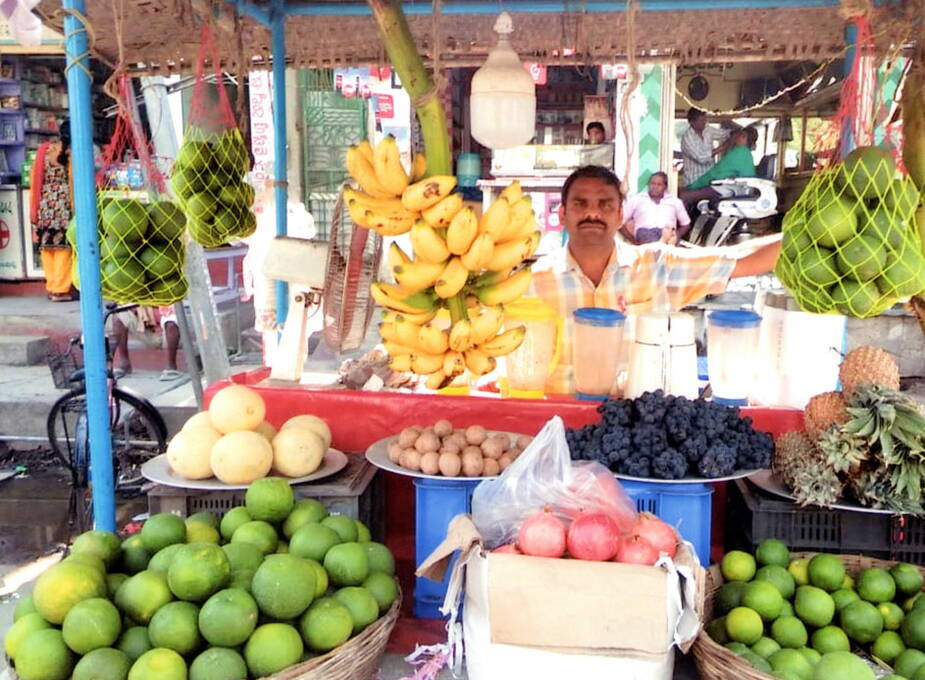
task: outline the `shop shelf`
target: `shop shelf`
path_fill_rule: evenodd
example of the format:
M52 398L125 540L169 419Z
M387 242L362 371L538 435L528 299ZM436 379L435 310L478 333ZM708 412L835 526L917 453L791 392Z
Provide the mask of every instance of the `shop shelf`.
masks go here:
M450 522L456 515L471 512L471 496L479 480L469 481L457 478L447 479L414 478L415 496L415 564L420 565L444 539ZM444 617L438 610L443 603L449 579L456 558L455 555L441 583L424 578L416 578L413 607L414 617L422 619L438 619Z
M674 484L620 480L621 485L634 502L638 512L647 512L657 515L660 519L677 528L683 539L693 545L702 565L708 566L710 562L712 522L712 497L714 489L710 483L694 483Z
M782 540L793 550L820 551L839 553L855 553L880 558L906 561L921 565L925 563L925 521L918 518L857 511L801 507L789 501L769 495L740 479L731 491L728 518L734 542L744 548L753 548L765 538L773 537Z

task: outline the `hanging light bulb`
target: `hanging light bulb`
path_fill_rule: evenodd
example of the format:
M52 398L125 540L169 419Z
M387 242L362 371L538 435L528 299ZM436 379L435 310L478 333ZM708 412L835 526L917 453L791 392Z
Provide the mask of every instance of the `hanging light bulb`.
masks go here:
M533 80L510 45L509 36L513 31L513 23L510 15L503 11L495 21L494 30L498 35L498 42L489 54L485 62L474 74L471 85L470 104L471 134L481 144L492 149L506 149L529 142L535 134L536 105L535 86Z

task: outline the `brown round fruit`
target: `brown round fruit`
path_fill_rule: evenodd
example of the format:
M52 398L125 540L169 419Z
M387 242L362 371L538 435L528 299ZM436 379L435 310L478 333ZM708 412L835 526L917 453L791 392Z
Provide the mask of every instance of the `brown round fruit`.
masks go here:
M447 477L456 477L460 474L462 467L461 457L459 455L448 453L444 453L439 456L438 463L440 473Z
M477 477L481 475L484 466L482 454L471 452L464 453L462 457L462 470L464 475L468 477Z
M522 450L528 447L531 442L532 444L533 437L526 435L520 435L516 441L516 447Z
M432 432L424 431L417 439L414 445L415 449L422 454L433 451L437 451L440 447L440 439Z
M411 427L409 428L405 428L399 435L398 442L403 449L413 447L420 433L420 428Z
M435 475L439 473L439 454L435 452L431 451L422 455L420 461L420 466L421 472L430 475Z
M397 441L392 441L388 446L388 457L391 462L397 464L400 458L403 449Z
M511 448L512 446L511 438L506 434L502 433L498 433L491 436L490 439L497 440L501 445L503 450L505 451Z
M445 437L453 433L453 426L451 422L444 419L436 422L433 427L434 432L440 437Z
M490 458L485 458L483 461L483 465L482 476L497 476L500 472L500 466L498 461Z
M465 437L468 444L475 446L481 445L485 440L487 436L485 428L477 425L469 426L465 431Z
M485 440L481 445L481 450L486 458L495 460L499 459L504 452L505 448L500 440L494 437Z
M457 440L453 438L447 438L443 443L439 451L442 455L444 453L461 454L461 448L460 448Z
M504 453L498 460L499 467L502 472L514 461L510 453Z
M421 458L421 454L414 449L405 449L402 454L399 463L404 468L414 471L420 471Z

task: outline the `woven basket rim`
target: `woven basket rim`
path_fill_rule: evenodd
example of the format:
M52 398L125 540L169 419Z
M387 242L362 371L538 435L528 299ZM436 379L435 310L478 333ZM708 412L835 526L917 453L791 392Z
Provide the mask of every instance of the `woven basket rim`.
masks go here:
M773 676L758 670L739 655L714 641L706 631L707 621L702 621L702 628L692 648L693 655L701 680L726 680L731 677L735 677L739 680L776 680ZM854 554L834 554L848 567L857 569L871 567L887 568L900 562L899 560L886 560ZM706 591L704 601L704 615L708 609L712 616L712 604L717 591L725 583L718 564L713 564L706 571ZM790 559L809 558L819 554L833 554L820 551L811 552L794 552L790 554ZM724 669L721 675L714 673L710 667L711 663ZM921 573L925 576L925 567L915 565Z

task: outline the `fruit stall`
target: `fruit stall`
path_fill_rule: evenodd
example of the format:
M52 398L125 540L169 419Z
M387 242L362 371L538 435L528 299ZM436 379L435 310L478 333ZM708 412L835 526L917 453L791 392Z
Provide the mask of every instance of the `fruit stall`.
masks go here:
M582 308L566 315L528 294L540 233L530 202L515 181L480 214L458 194L436 89L399 2L349 7L371 25L417 107L425 148L406 169L392 137L352 146L345 157L351 181L340 193L336 223L346 237L327 248L287 236L285 134L276 134L277 238L268 268L278 282L278 315L286 320L278 364L209 385L204 407L141 470L154 483L146 522L117 537L100 294L152 304L182 299L187 281L173 266L185 237L209 247L254 231L247 150L222 87L217 102L208 95L230 46L213 36L210 20L194 26L196 80L191 119L172 170L149 173L148 201L113 199L93 172L89 141L86 15L83 0L65 1L77 221L68 236L78 253L96 529L77 536L66 558L40 575L32 595L20 600L3 646L21 680L93 679L373 678L390 639L424 644L421 674L465 659L469 678L512 676L673 678L676 651L691 653L702 679L871 680L877 676L925 679L924 514L925 418L916 402L900 390L898 365L882 348L862 347L844 355L833 388L795 409L748 406L749 385L720 390L719 369L742 372L759 337L760 315L743 309L710 317L714 400L700 397L691 320L670 304L636 329L640 364L662 366L615 389L625 317L614 309ZM857 106L837 123L849 132L838 163L817 173L786 218L777 274L803 313L870 317L925 289L925 269L920 232L925 134L917 131L922 61L917 54L905 91L906 147L883 149L864 137ZM417 390L321 389L302 385L305 311L321 288L306 262L337 271L352 302L362 287L382 309L380 369L417 385ZM218 21L265 32L274 75L274 125L285 131L286 17L321 17L338 6L235 2L218 11ZM108 155L148 154L139 123L126 105ZM758 8L769 21L804 3L726 0L722 12ZM566 365L574 368L574 394L545 393L546 380ZM664 323L663 340L646 348L639 329ZM372 315L344 305L330 313L366 325ZM874 37L862 30L854 65L874 49ZM700 8L670 1L641 15ZM754 507L758 498L776 502L783 520ZM383 255L392 278L380 281L373 263ZM393 241L383 250L383 237L410 238L410 253ZM449 14L489 13L462 3ZM479 389L501 367L495 392ZM113 90L128 99L124 74Z

